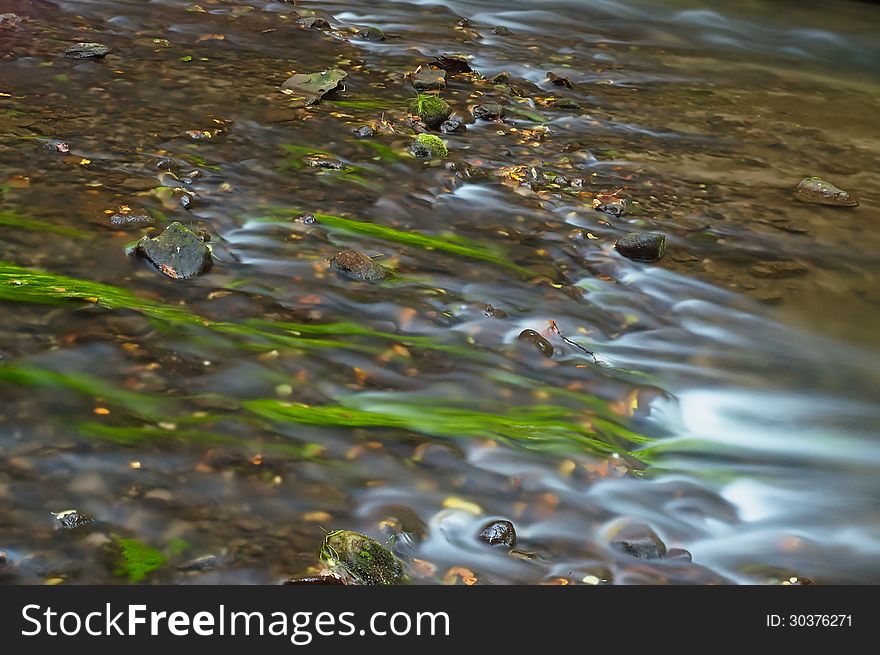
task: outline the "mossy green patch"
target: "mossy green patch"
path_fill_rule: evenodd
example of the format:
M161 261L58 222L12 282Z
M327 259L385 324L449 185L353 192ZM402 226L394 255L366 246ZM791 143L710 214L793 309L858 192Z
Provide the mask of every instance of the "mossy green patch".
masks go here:
M160 551L144 544L134 539L125 539L116 537L113 543L118 550L113 569L113 574L119 577L127 578L130 583L134 584L142 581L151 573L163 567L167 562L167 557Z

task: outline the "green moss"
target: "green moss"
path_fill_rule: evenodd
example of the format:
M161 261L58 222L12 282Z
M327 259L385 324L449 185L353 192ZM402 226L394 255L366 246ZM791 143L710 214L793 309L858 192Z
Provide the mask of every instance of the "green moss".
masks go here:
M363 394L342 399L340 404L313 406L270 399L244 400L243 409L274 422L324 426L399 429L437 437L456 438L492 438L531 450L561 453L591 452L608 455L615 452L631 454L628 449L650 441L648 437L637 434L607 419L588 415L565 407L548 405L527 407L497 408L497 413L477 410L465 405L446 405L398 394Z
M444 142L438 136L424 133L418 135L413 141L411 149L415 156L421 158L429 158L434 159L446 157L448 154L448 150Z
M429 94L419 94L409 102L409 108L411 112L419 116L424 123L430 126L436 126L447 118L451 113L451 109L450 105L437 95Z
M59 225L35 219L29 218L8 210L0 211L0 226L6 226L35 231L51 233L74 238L83 238L89 236L88 232L67 226Z
M376 239L408 245L428 250L436 250L487 262L513 271L526 277L530 277L534 274L526 268L513 263L503 250L493 245L486 244L450 233L443 234L442 237L434 237L411 231L405 231L364 221L323 213L314 213L319 222L328 227L350 233L366 235ZM298 209L272 209L269 216L260 217L260 220L266 220L274 217L297 216L301 213Z
M116 537L113 545L119 550L114 563L113 572L116 576L126 578L133 584L141 581L151 573L163 567L167 561L166 556L160 551L145 545L134 539L124 539Z

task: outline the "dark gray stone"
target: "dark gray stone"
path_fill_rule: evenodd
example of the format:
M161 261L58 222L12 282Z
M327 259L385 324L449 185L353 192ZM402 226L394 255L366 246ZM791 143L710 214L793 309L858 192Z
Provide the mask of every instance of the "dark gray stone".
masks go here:
M615 245L616 250L623 256L636 261L651 262L659 260L664 255L666 244L666 235L656 232L646 232L644 233L630 233L618 239Z
M213 261L210 249L196 233L178 222L174 222L155 238L143 237L134 249L134 253L146 258L164 274L173 279L190 279L206 273L212 267Z
M493 103L488 104L475 105L472 112L475 118L481 120L492 121L501 119L504 115L504 109L502 105Z
M84 59L103 58L110 52L110 48L100 43L77 43L66 50L64 54L67 58L79 60Z

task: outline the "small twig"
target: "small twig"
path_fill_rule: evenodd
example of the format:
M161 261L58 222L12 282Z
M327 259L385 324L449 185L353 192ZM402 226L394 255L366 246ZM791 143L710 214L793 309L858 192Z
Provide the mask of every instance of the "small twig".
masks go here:
M594 353L586 348L563 335L554 320L549 320L550 325L549 329L559 336L566 343L579 349L592 357L593 361L598 364L600 363L598 359Z

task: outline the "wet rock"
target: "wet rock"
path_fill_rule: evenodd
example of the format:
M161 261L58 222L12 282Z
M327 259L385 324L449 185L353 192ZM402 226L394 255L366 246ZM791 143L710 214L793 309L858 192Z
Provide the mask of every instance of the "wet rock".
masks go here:
M462 18L458 20L456 24L460 27L464 27L465 28L470 27L470 22L468 18Z
M368 125L363 125L353 130L355 135L360 138L364 138L373 137L375 133L374 129Z
M614 248L623 256L634 261L651 262L659 260L665 252L666 238L664 234L656 232L647 232L643 233L630 233L618 239Z
M206 555L194 559L177 566L178 570L186 572L193 572L210 570L216 568L220 564L219 559L214 555Z
M413 87L417 90L422 91L442 91L446 86L446 71L438 68L432 68L428 66L422 66L411 74L411 79Z
M317 155L315 156L309 156L304 159L304 161L308 166L328 170L342 170L346 168L345 164L339 160L323 155Z
M338 577L331 575L321 575L317 576L313 576L297 578L291 578L285 581L283 585L344 585L343 580Z
M421 159L436 159L448 156L448 150L446 146L440 138L434 135L428 134L419 134L412 142L410 149L414 156Z
M126 228L140 228L154 223L155 219L151 216L143 212L138 212L131 210L121 209L110 216L110 224L115 227Z
M12 566L8 559L7 553L3 551L0 551L0 578L12 572Z
M639 559L652 560L665 558L667 552L665 544L651 528L642 524L631 524L622 527L612 539L611 544L614 549Z
M447 165L447 169L449 170L459 179L467 182L472 181L482 181L487 180L489 176L486 171L467 162L452 162Z
M677 560L687 562L692 562L692 554L688 551L684 549L678 548L670 548L666 554L666 559L671 560Z
M52 515L55 519L56 525L59 529L78 529L94 523L95 519L93 516L71 509L56 513L53 512Z
M504 115L504 107L499 104L491 103L486 105L481 104L473 107L472 111L473 117L479 120L493 121L500 120Z
M518 335L518 339L531 344L546 357L552 357L554 353L554 348L547 339L534 330L530 329L525 329Z
M514 34L507 26L499 25L492 28L492 32L496 35L503 36L510 36Z
M441 123L439 129L442 134L463 134L466 130L466 125L461 121L457 119L450 119Z
M298 19L297 23L301 25L306 29L311 30L318 30L322 31L331 29L330 23L325 19L317 17L310 17L306 18Z
M503 545L509 548L515 547L516 541L516 533L514 525L510 521L504 520L498 520L487 523L480 531L476 537L482 541L490 545Z
M70 147L68 143L60 140L53 139L42 145L42 149L47 152L65 154L69 153Z
M174 279L190 279L206 273L212 267L213 261L210 249L196 233L178 222L174 222L155 238L143 237L134 248L134 253L147 259L165 275Z
M421 94L410 102L410 110L420 118L425 125L431 128L435 128L448 119L452 111L451 106L442 99L434 95L425 95Z
M560 76L552 72L548 72L546 76L548 80L553 85L567 88L572 90L573 85L568 77Z
M613 194L598 194L594 199L592 205L595 210L614 216L619 217L625 214L627 205L628 204L626 198L620 197Z
M309 213L304 213L293 220L296 222L306 224L313 224L317 223L317 219L313 214Z
M510 81L510 74L506 72L502 72L489 79L492 84L508 84Z
M754 277L768 279L781 279L799 276L807 273L809 269L804 265L797 262L768 260L758 262L753 265L750 270L750 274Z
M13 29L22 23L22 18L14 13L0 13L0 29Z
M819 177L806 177L795 187L795 196L799 201L833 206L848 207L858 206L858 201L847 192L826 181Z
M308 105L318 102L322 97L343 87L343 82L347 75L345 71L338 69L329 70L310 74L295 74L288 78L281 86L282 91L298 99L302 100Z
M496 319L503 319L507 318L508 314L506 312L491 305L487 305L484 310L485 316Z
M473 72L466 57L459 55L444 54L435 58L433 64L437 67L445 70L452 75L469 73Z
M356 32L355 36L362 40L378 42L384 41L386 40L386 36L380 28L376 27L369 27L360 29Z
M392 585L404 580L404 570L401 561L389 550L374 540L362 534L351 531L335 531L328 533L321 547L320 559L333 573L344 579L349 579L358 584L369 585Z
M67 58L76 60L102 58L110 52L110 48L100 43L77 43L67 49L63 55Z
M390 271L383 266L376 263L369 257L352 249L348 248L335 255L330 261L333 268L347 277L357 280L369 282L374 282L384 280L390 276Z
M196 203L196 198L195 194L185 192L180 194L178 201L182 208L190 212Z
M573 99L566 97L560 97L552 100L552 107L559 109L573 111L579 111L582 105Z

